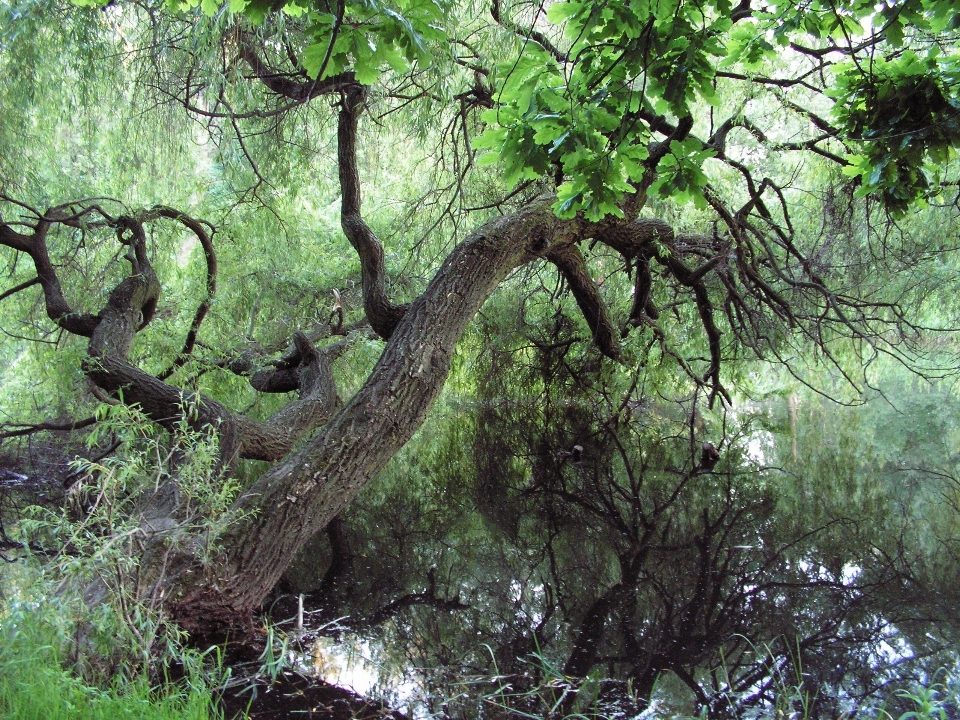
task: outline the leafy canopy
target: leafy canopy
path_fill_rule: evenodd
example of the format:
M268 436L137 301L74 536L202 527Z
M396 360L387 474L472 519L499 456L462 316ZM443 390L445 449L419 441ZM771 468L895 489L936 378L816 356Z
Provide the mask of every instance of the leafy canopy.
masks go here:
M703 207L709 182L704 163L722 154L715 143L695 136L670 141L651 157L665 126L687 118L697 120L722 106L732 79L785 89L805 89L812 121L824 134L818 139L860 184L861 195L875 195L895 214L940 192L944 165L955 157L960 141L960 53L954 40L960 24L960 11L953 0L815 0L802 2L707 0L562 0L519 11L528 27L511 26L522 40L491 75L496 79L495 105L482 116L487 127L474 146L488 152L481 162L501 165L506 186L552 176L558 178L557 214L566 218L581 210L591 219L620 214L624 197L646 191ZM200 6L205 14L237 13L258 25L276 10L305 23L304 44L298 49L300 62L309 77L320 81L349 71L360 84L375 85L387 72L402 74L450 56L451 45L465 42L474 30L462 16L471 10L445 0L264 0L166 0L168 8L177 13ZM455 25L471 28L461 38L450 31ZM100 5L103 0L74 0L80 5ZM500 21L500 0L493 4L494 17Z

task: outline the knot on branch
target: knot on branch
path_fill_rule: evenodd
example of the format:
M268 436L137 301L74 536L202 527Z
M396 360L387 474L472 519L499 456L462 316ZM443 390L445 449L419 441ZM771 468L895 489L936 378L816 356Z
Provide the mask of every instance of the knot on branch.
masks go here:
M341 97L341 111L357 117L364 109L367 97L367 87L357 84L351 84L343 86L340 91Z
M141 251L145 251L146 241L146 235L142 224L140 221L128 216L121 216L116 219L115 223L117 238L121 244L129 247L134 257L131 257L131 252L128 252L127 256L133 264L140 259ZM139 272L139 269L135 267L135 272Z
M238 356L231 359L227 364L227 368L236 375L245 376L253 373L257 365L257 360L267 352L260 343L253 343L252 345L243 349Z
M332 382L331 353L326 350L318 350L306 333L297 331L293 336L293 347L282 357L273 363L273 367L261 369L254 373L250 379L251 386L259 392L280 393L298 391L301 397L307 397L319 390L329 392L328 383ZM244 365L252 368L252 359L248 359Z

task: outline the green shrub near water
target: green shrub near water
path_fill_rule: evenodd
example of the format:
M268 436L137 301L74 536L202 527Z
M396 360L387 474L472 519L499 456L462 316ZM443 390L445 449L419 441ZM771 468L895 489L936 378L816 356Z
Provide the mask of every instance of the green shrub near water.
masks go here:
M0 720L118 719L131 718L192 720L220 716L212 701L213 692L230 674L217 664L215 653L201 654L184 646L184 635L165 621L161 609L137 596L139 566L132 561L134 537L139 537L138 498L176 465L185 488L189 488L190 521L213 545L237 486L223 481L213 466L213 442L208 436L191 432L185 422L170 444L137 412L105 405L97 411L102 423L87 438L93 448L102 432L122 440L123 450L100 464L78 461L75 468L88 476L93 498L80 521L71 515L70 509L30 508L9 527L28 546L46 548L42 553L20 557L17 562L0 567ZM172 665L183 668L184 680L155 687L151 681ZM95 583L104 593L100 602L90 605L82 599L83 589ZM173 460L179 447L191 448L187 458Z
M59 610L50 604L12 607L0 617L0 719L5 720L120 720L131 718L151 720L203 720L220 717L212 702L212 692L202 676L195 673L183 681L154 688L143 674L129 681L121 674L114 677L107 687L98 687L82 680L65 656L70 640L54 625L40 615Z

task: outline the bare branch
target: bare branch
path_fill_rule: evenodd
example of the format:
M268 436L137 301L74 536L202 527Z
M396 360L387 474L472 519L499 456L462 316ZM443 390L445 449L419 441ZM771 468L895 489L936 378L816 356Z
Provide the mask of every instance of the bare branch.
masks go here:
M171 376L176 369L184 365L194 349L199 329L210 308L217 289L217 260L211 236L207 232L202 223L180 212L166 206L156 206L153 210L158 216L177 220L194 233L200 243L203 250L206 263L206 296L197 308L182 349L178 356L167 370L163 371L158 377L162 380Z
M617 360L621 357L619 342L605 302L600 295L598 286L589 273L584 258L575 244L558 248L546 257L556 265L568 283L580 309L590 327L594 340L602 353L612 359Z
M0 425L3 428L17 428L0 431L0 439L23 436L45 431L62 432L68 432L85 428L97 423L97 418L92 416L79 421L59 422L47 422L32 424L9 423Z
M0 294L0 301L32 286L40 283L40 278L34 278L24 282Z
M499 0L492 0L490 13L495 22L524 41L532 41L537 43L551 54L560 64L567 63L568 56L560 51L543 33L533 28L522 28L504 15Z
M379 239L361 217L361 188L356 156L357 130L359 119L364 107L364 91L358 87L353 87L343 92L338 124L338 161L341 192L341 226L347 238L360 257L364 306L370 325L383 338L388 339L408 309L408 305L395 305L389 300L386 290L386 274L383 248Z
M56 269L49 256L46 243L47 236L52 226L59 222L58 217L51 217L49 213L41 214L29 207L37 220L29 226L34 230L31 234L24 234L15 230L0 218L0 244L26 254L33 260L37 276L37 280L43 289L47 316L60 327L74 334L87 337L91 336L100 319L98 316L74 312L64 296ZM28 207L20 203L16 203L22 207Z

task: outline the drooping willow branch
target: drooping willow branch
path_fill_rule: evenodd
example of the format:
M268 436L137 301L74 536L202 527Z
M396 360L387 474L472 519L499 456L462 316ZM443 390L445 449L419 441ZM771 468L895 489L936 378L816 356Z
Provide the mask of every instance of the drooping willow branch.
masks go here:
M211 306L217 289L217 259L211 236L207 232L202 223L171 208L163 206L156 206L153 210L158 216L176 220L192 231L197 238L203 250L206 266L206 295L196 310L181 351L170 366L157 376L162 380L169 378L177 369L185 364L193 351L196 342L199 329Z

